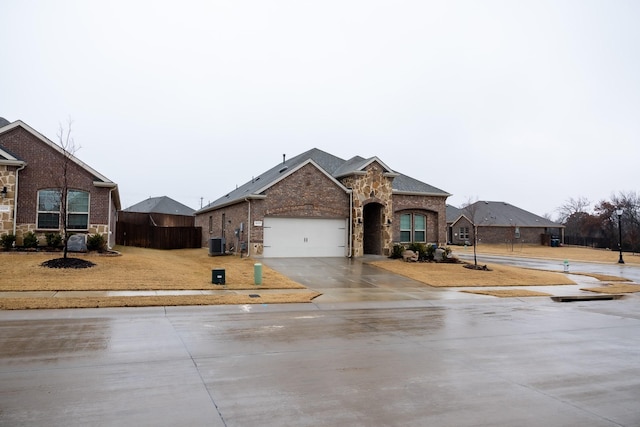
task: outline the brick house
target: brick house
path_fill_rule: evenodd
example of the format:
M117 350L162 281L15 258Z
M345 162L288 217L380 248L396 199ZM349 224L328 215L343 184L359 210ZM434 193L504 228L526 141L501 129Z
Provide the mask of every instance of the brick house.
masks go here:
M389 255L394 243L426 242L443 244L447 238L445 207L450 194L430 185L394 171L376 157L366 159L358 156L346 161L318 149L312 149L277 165L196 212L196 226L202 227L202 242L205 247L210 239L223 238L227 249L235 252L246 251L250 256L283 257L362 256L366 254Z
M30 231L34 232L39 238L41 245L45 244L45 233L62 233L60 199L60 191L63 185L61 166L65 158L63 150L56 144L20 120L11 123L0 117L0 235L12 234L16 236L16 244L21 245L24 234ZM119 192L116 184L73 156L68 164L67 182L68 192L68 230L74 234L104 234L110 247L115 244L115 231L117 211L120 207Z
M474 217L478 228L478 243L529 243L550 245L552 237L556 236L563 242L564 226L517 207L504 202L486 201L477 201L467 209L460 209L447 205L448 242L455 245L472 244L474 240L472 216Z

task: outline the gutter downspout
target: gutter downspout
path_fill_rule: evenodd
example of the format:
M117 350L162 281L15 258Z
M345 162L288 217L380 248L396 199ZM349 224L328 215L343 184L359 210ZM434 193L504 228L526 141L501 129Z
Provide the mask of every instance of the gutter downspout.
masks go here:
M28 165L24 164L17 169L16 170L16 175L15 173L16 179L14 193L14 203L13 224L13 234L15 237L17 230L17 225L18 195L19 171L23 170L23 169Z
M353 190L349 188L350 201L349 199L350 204L349 209L349 226L348 231L349 229L348 248L348 258L353 258L353 251L352 247L353 243L353 234L354 230L353 223Z
M108 231L107 246L110 251L112 249L111 242L111 235L113 234L112 227L112 208L113 200L112 196L113 192L118 187L114 187L109 190L109 202L108 223Z
M247 225L246 230L247 228L247 257L250 257L250 251L251 231L251 204L250 199L246 198L245 199L245 200L248 204L248 218Z

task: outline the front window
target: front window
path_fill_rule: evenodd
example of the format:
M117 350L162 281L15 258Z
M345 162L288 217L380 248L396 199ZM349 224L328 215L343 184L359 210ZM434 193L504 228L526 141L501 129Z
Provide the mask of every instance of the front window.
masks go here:
M67 215L68 221L68 229L75 230L87 230L89 223L89 193L84 191L76 190L69 190L67 199L68 201Z
M403 214L400 218L400 242L426 242L426 216L419 214Z
M61 206L61 191L54 189L38 190L38 201L37 224L37 229L50 229L55 230L61 228L60 222ZM84 191L76 190L69 190L67 198L67 228L71 230L87 230L89 223L89 193Z
M401 242L411 242L411 214L403 214L400 219L401 219L400 224L400 238Z
M60 229L60 209L61 195L60 190L48 189L38 191L38 201L37 224L37 229Z
M426 218L424 215L420 215L416 214L413 219L414 219L414 242L426 242Z
M469 233L469 227L460 227L459 232L459 238L464 240L468 240L470 236Z

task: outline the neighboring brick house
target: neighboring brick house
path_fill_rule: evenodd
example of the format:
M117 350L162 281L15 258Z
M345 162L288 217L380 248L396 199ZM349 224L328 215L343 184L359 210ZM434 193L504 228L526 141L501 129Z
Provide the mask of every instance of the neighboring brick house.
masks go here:
M564 226L504 202L477 201L468 208L462 209L447 205L448 242L457 245L470 244L474 242L473 220L475 219L478 230L478 243L529 243L549 245L554 237L563 242Z
M362 256L366 254L389 255L394 243L422 242L427 243L443 243L447 240L445 208L449 193L394 171L376 157L369 158L355 157L347 161L317 149L312 149L293 158L286 160L196 212L196 225L203 228L203 247L212 238L223 238L227 248L233 251L247 251L251 256L282 257Z
M18 245L22 244L23 235L30 230L38 235L41 244L45 244L45 233L62 233L60 201L60 191L63 186L61 167L65 158L63 150L56 144L20 120L11 123L0 117L0 189L2 195L0 199L0 235L14 234ZM114 246L115 242L116 215L120 205L118 188L116 184L73 156L68 164L68 230L74 234L92 234L99 233L105 236L109 246Z

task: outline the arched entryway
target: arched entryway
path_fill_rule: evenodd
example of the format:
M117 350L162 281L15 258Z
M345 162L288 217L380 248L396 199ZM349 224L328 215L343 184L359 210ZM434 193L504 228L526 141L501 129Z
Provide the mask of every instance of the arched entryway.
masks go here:
M376 203L369 203L363 207L363 250L365 254L381 255L383 243L382 240L382 225L383 205Z

